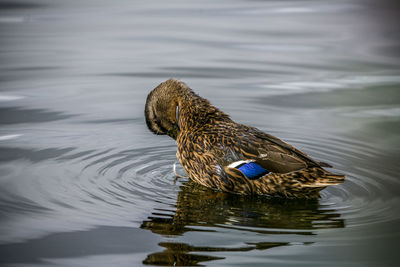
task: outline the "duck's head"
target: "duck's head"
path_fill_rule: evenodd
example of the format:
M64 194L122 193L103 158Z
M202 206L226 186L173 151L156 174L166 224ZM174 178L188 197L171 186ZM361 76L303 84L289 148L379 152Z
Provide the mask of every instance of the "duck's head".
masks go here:
M149 129L154 133L160 135L168 135L176 140L179 130L179 108L180 96L184 90L191 90L183 82L173 79L169 79L159 85L149 93L145 107L145 113L146 123Z

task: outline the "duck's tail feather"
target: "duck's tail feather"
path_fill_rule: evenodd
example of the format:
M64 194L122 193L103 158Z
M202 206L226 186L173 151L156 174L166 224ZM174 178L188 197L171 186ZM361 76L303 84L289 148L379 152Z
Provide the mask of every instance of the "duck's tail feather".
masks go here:
M323 188L332 185L343 183L345 179L345 175L331 173L323 169L317 168L306 169L304 174L306 178L307 176L306 182L301 183L301 187L306 188Z
M332 168L333 166L325 162L319 161L321 162L318 162L321 167L323 167Z

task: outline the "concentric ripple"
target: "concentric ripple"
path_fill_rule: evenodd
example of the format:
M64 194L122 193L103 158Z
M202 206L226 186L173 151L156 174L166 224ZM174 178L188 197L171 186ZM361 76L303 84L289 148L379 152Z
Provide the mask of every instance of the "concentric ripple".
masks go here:
M67 215L69 222L57 223L57 230L69 231L81 226L75 224L100 225L122 225L137 226L141 221L156 204L174 205L180 183L174 183L175 178L172 169L175 158L176 148L171 146L145 148L126 150L117 152L113 150L78 152L73 151L55 158L47 160L45 168L43 162L39 164L24 161L7 165L1 169L4 176L2 186L9 189L1 197L1 211L12 211L13 216L22 216L26 213L33 216L28 219L35 221L57 220ZM17 237L21 234L26 237L29 227L22 232L13 231L8 233L6 228L1 228L3 241ZM40 234L36 230L32 237ZM17 169L21 175L15 176ZM76 174L73 170L82 170Z
M345 183L322 190L322 197L319 201L311 202L271 200L261 197L246 197L227 194L210 190L181 178L177 180L173 172L173 165L176 160L176 146L158 146L117 151L113 149L101 151L85 151L65 150L65 153L54 153L57 157L48 159L46 165L23 161L4 167L2 171L4 175L3 186L9 189L1 196L2 212L13 210L8 215L12 223L12 216L20 217L29 214L26 218L36 223L68 217L68 222L52 224L57 226L55 231L65 231L96 225L121 225L138 226L163 235L181 235L185 232L200 228L206 231L223 231L227 229L267 234L313 234L315 230L333 228L352 227L389 222L399 219L399 213L395 213L397 196L387 194L390 190L399 186L387 173L376 171L383 156L371 146L360 141L329 136L324 138L294 139L287 140L317 158L322 159L335 166L334 172L343 173L347 175ZM2 227L3 241L24 236L31 229L33 236L40 235L35 227L29 228L20 233L17 231L7 232L8 227ZM15 176L17 168L21 175ZM389 173L396 170L385 170Z
M94 185L98 187L97 196L100 199L114 198L115 204L120 204L119 201L131 203L138 203L135 201L163 200L173 198L172 182L174 178L172 171L172 166L175 159L175 152L173 147L154 147L145 149L133 150L127 150L99 157L85 166L81 175L85 176L89 173L91 174L85 184L81 185L82 190L89 193L93 190L89 189Z

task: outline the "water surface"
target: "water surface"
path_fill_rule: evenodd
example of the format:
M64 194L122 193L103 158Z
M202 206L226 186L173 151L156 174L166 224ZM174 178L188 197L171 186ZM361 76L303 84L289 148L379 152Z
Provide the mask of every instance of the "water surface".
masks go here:
M130 266L150 265L275 266L395 266L400 222L399 194L400 150L400 44L398 4L385 1L379 3L364 1L167 1L32 1L0 1L0 203L0 264L8 266L90 266L107 265ZM333 171L347 175L346 183L322 190L322 199L315 201L290 201L238 196L212 191L184 179L176 179L172 171L176 150L175 142L167 137L152 135L146 128L143 116L144 103L148 92L169 77L182 79L198 93L232 116L235 121L251 125L284 139L317 159L334 165Z

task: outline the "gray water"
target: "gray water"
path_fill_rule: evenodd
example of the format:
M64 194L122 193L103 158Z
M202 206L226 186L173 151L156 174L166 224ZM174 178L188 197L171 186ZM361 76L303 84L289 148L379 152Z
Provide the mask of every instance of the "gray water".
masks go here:
M400 58L399 5L388 1L242 1L73 1L28 0L0 2L0 266L129 266L152 265L275 266L395 266L397 262L400 214L399 196L400 182ZM230 195L198 186L185 179L175 179L172 169L177 145L169 137L152 135L146 128L143 116L144 103L148 92L169 77L182 79L199 94L232 116L235 121L253 126L284 139L317 159L334 165L333 171L347 175L345 183L325 189L319 201L288 201Z

